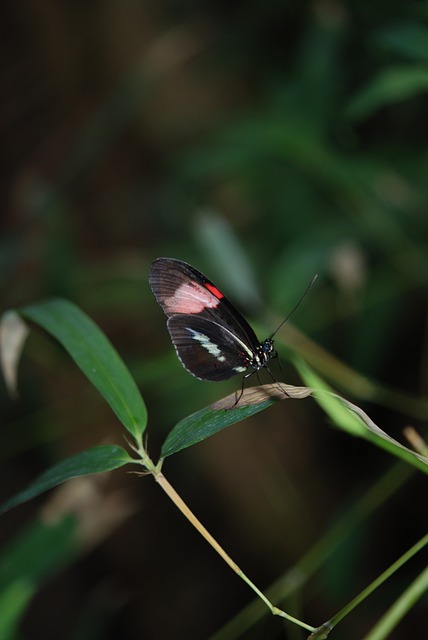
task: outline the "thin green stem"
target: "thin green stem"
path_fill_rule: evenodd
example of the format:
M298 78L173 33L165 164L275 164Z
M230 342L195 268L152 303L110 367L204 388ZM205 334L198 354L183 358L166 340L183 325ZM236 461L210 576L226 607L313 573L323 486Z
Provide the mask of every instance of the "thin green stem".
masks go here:
M165 477L159 470L154 470L153 474L156 481L183 514L205 539L230 567L257 595L265 604L269 609L273 615L278 615L309 631L315 631L315 628L297 619L278 608L273 605L270 601L246 575L214 538L185 503Z
M422 538L406 552L395 562L377 578L344 607L328 622L332 629L357 606L364 600L388 579L411 558L424 548L428 543L428 534L427 534ZM314 638L319 638L316 634L311 637Z
M400 596L395 603L378 622L365 638L364 640L383 640L388 637L391 631L396 627L398 623L408 611L428 589L428 566L424 570Z
M373 483L365 494L357 500L353 506L347 510L343 514L306 554L300 560L269 587L267 594L270 599L278 602L282 601L297 590L302 588L320 567L324 563L334 554L340 544L363 522L374 512L380 508L415 472L413 468L398 461L377 482ZM258 599L255 599L210 638L210 640L233 640L255 625L265 614L265 610ZM325 631L328 632L328 622Z

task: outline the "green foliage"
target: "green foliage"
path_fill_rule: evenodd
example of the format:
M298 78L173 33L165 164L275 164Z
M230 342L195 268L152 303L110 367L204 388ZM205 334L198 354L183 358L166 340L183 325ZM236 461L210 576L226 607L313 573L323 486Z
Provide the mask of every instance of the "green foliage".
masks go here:
M132 458L120 446L104 445L82 452L55 465L42 474L25 489L2 505L1 512L17 506L66 481L80 476L100 473L118 468L130 463L142 464L153 475L175 503L228 563L261 598L276 615L280 615L313 632L310 637L314 639L326 638L337 623L396 570L394 565L329 621L315 628L276 608L224 552L187 508L160 471L160 465L154 465L143 446L140 429L129 429L129 415L135 415L134 402L140 411L144 406L144 427L146 420L145 407L124 364L104 335L77 307L61 300L57 300L21 310L21 315L37 323L57 338L104 397L133 436L135 443L130 445L138 455L137 459ZM218 433L224 428L266 409L279 399L307 397L311 392L309 388L299 388L276 383L243 391L237 398L238 402L231 396L180 421L170 433L161 450L162 459ZM57 533L55 528L44 529L37 527L33 535L27 536L8 553L8 558L17 556L17 562L8 563L0 567L0 606L5 607L4 634L12 638L25 606L34 592L35 583L49 568L53 556L42 549L49 535ZM321 388L317 391L311 390L338 426L353 434L367 438L428 472L428 459L408 450L378 428L362 410L329 391L324 383L301 360L296 360L302 375L311 384ZM7 352L9 334L16 354L7 365L16 370L22 351L20 341L15 339L14 316L8 311L2 329L2 342ZM413 590L411 604L421 595L425 581L422 575ZM428 542L428 537L414 550L409 551L405 558L396 563L398 568ZM130 395L123 386L123 374L132 383ZM40 560L36 563L27 561L28 550ZM62 559L62 547L57 545L56 553ZM24 341L27 334L19 329L18 334ZM68 542L68 537L61 536L61 541ZM126 402L118 403L118 399L126 398ZM387 628L391 627L391 615L389 618ZM398 618L394 610L392 619Z
M310 394L310 390L304 387L300 388L278 383L241 390L179 421L168 435L161 449L161 457L164 458L214 435L223 429L237 423L262 411L279 401L294 398L304 398Z
M105 336L91 320L73 304L65 300L54 300L36 305L28 306L21 310L22 316L38 324L54 336L70 354L76 363L95 387L108 402L121 422L135 438L139 440L144 432L147 422L147 410L136 385L122 361Z
M133 461L123 448L113 445L103 445L82 452L63 461L52 467L42 474L26 489L19 493L2 505L0 507L0 513L4 512L23 503L68 480L81 476L101 473L113 470L121 467Z
M407 100L428 92L428 68L424 66L406 65L408 66L395 66L389 69L385 69L349 104L348 111L348 116L353 120L361 120L371 115L379 109L389 105Z
M0 556L0 629L2 639L11 640L18 637L19 624L31 599L50 575L55 574L70 562L76 556L75 539L76 520L70 517L64 517L55 523L47 523L36 521L22 531L18 537L2 549Z
M53 483L132 461L123 448L104 444L105 459L91 458L92 445L126 435L134 449L132 459L158 473L145 448L167 457L251 413L251 426L233 428L165 463L196 509L200 504L219 532L241 532L240 563L279 582L273 602L292 597L297 614L300 602L309 616L335 612L355 595L357 584L367 584L425 532L421 509L425 493L427 398L426 388L427 354L428 217L426 132L428 40L426 2L221 3L192 1L182 4L159 2L154 10L131 3L104 4L74 3L64 12L51 2L41 13L9 2L2 15L5 29L2 83L4 103L2 235L0 241L0 284L4 309L17 308L59 340L91 384L59 354L56 345L32 332L20 365L18 402L12 403L0 389L3 499L29 482L28 497L52 485L31 481L43 467ZM146 278L148 262L163 254L188 260L219 283L251 320L259 317L260 338L272 334L317 272L320 277L305 303L275 338L284 369L273 368L275 378L328 390L303 403L286 402L268 410L244 404L228 411L213 409L213 402L241 387L238 379L214 386L196 381L182 370L169 343L164 318L152 299ZM205 581L192 536L175 536L176 553L165 562L176 513L154 507L148 491L149 542L138 517L124 523L125 535L142 541L125 560L122 535L110 541L108 555L99 544L95 565L104 567L101 580L74 541L69 563L79 558L82 581L66 584L79 606L69 616L83 617L81 585L99 595L101 582L112 584L115 594L98 608L110 617L135 590L135 570L146 562L149 545L158 584L174 585L186 558L187 595L194 605L188 617L183 599L169 598L169 617L163 616L164 598L154 596L152 574L141 572L128 623L137 638L162 624L166 638L181 632L186 637L208 637L232 612L237 592L213 572ZM341 640L367 637L370 621L388 618L373 638L420 636L424 610L415 604L426 588L426 577L409 562L393 580L404 601L385 590L372 595L368 617L355 613L340 625ZM25 638L38 633L31 625L50 618L51 602L41 590L43 579L33 580L19 569L0 595L0 637ZM271 637L276 633L250 610L220 638ZM32 513L32 504L7 516L9 537L19 537L22 514ZM133 374L88 317L64 298L77 302L104 329ZM135 475L120 473L125 487L120 506L135 492ZM35 592L38 612L29 611L27 627L18 622ZM398 457L402 460L392 480L384 465ZM43 547L44 561L56 560L54 544ZM152 421L147 444L147 411L137 387L143 390ZM206 615L208 600L217 602L218 618ZM374 508L362 509L378 484ZM409 444L407 425L420 437ZM354 403L329 395L331 387ZM28 301L43 298L50 302L28 306ZM218 592L230 601L221 609ZM331 421L340 431L325 428Z
M26 582L34 587L68 560L69 556L75 553L74 540L76 525L75 519L71 517L65 517L54 523L47 523L40 521L35 521L7 546L3 548L0 558L0 588L3 592L15 581Z

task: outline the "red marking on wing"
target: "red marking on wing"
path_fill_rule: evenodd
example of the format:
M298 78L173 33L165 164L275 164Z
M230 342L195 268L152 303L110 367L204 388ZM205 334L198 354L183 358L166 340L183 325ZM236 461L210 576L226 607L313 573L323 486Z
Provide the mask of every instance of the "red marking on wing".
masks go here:
M204 286L219 300L224 297L224 295L218 288L213 285L209 283L204 283Z

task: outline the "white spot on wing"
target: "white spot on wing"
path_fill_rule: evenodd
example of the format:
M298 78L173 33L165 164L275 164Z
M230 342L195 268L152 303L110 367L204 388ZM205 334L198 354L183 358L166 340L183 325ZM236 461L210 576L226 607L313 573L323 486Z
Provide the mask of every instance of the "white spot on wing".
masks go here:
M225 362L227 360L217 345L209 340L209 339L206 335L199 332L188 327L188 331L191 332L193 338L198 342L214 357L221 362Z

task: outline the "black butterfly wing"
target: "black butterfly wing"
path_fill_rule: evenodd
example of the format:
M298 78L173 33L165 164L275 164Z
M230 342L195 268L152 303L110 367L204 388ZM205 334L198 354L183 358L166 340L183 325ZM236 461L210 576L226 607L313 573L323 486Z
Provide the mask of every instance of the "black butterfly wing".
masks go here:
M227 379L239 373L243 373L248 369L251 353L246 345L224 326L204 317L197 315L187 315L179 314L169 317L167 324L170 335L178 356L183 365L191 374L200 379L211 381L219 381Z
M244 343L250 352L255 353L260 344L253 330L240 313L214 284L200 272L190 265L180 260L169 258L158 258L151 265L149 273L149 283L156 298L166 315L170 318L178 314L189 315L205 319L228 330L236 336L237 340Z

